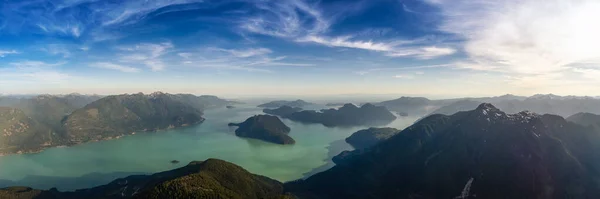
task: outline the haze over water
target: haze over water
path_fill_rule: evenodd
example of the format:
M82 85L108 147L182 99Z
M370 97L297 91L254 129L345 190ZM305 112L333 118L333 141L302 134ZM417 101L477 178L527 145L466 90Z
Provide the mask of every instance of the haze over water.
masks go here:
M191 161L217 158L232 162L254 173L267 176L282 181L288 181L297 179L332 166L331 157L344 150L353 149L342 140L354 132L367 127L340 128L328 128L318 124L303 124L287 120L282 121L291 128L290 136L296 140L296 145L277 145L257 140L235 137L234 128L226 126L230 122L241 122L253 115L262 113L261 109L254 106L246 105L233 109L221 109L209 110L205 112L206 121L200 125L151 133L142 133L115 140L87 143L71 147L51 148L37 154L12 155L0 157L0 187L19 185L43 189L55 187L61 190L71 190L101 185L129 175L153 173L173 169L183 166ZM413 123L417 117L401 117L387 126L403 129ZM321 109L326 107L315 106L308 108ZM171 160L179 160L179 164L172 164Z

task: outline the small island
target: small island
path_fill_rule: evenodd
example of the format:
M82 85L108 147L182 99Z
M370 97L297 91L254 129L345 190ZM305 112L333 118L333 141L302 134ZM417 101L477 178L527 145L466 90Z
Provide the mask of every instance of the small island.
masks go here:
M293 113L298 112L304 110L301 108L297 107L293 107L285 105L275 109L263 109L263 112L268 114L280 116L284 117Z
M363 149L368 148L375 145L380 142L389 138L401 131L394 128L385 127L387 128L374 128L364 129L356 132L344 140L351 145L356 149Z
M235 107L236 106L228 105L225 107L228 109L234 109Z
M368 103L358 107L352 104L346 104L338 109L326 109L319 111L308 110L297 112L284 116L286 118L296 121L306 123L319 123L328 127L343 126L379 126L388 124L396 119L396 116L389 111L385 107L379 106L375 106Z
M229 123L228 126L238 126L235 132L236 136L247 138L259 139L268 142L285 145L288 144L295 144L295 140L291 138L288 134L290 132L290 128L283 123L277 116L265 115L257 115L249 118L241 123Z

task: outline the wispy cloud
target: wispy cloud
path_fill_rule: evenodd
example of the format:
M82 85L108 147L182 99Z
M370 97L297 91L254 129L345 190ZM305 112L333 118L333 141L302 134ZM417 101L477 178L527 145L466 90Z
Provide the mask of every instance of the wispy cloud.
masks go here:
M423 69L442 68L447 68L452 67L455 65L453 64L436 64L432 65L428 65L412 66L392 67L370 68L362 70L354 71L354 73L360 75L364 75L375 72L384 71L396 71L417 70ZM424 74L424 72L420 71L416 71L415 74L420 75Z
M0 57L5 57L6 55L15 54L19 54L19 52L15 50L0 50Z
M400 74L393 76L394 78L403 79L414 79L414 75Z
M62 58L67 58L71 56L71 51L70 51L68 46L63 44L49 44L44 47L40 48L40 50L52 55L58 55L64 57Z
M128 73L136 73L142 71L138 68L128 66L118 65L120 64L115 64L107 62L100 62L98 63L94 63L90 65L91 67L98 68L106 69L115 70Z
M423 47L400 49L396 49L387 53L386 56L395 57L400 57L413 56L420 59L430 59L442 56L450 55L455 53L457 49L447 47L425 46L427 47Z
M253 1L258 9L263 10L262 14L252 17L241 22L240 23L241 28L249 32L273 36L278 37L289 38L313 34L323 33L330 27L330 21L324 17L319 9L313 5L308 4L302 0L291 0L287 1Z
M208 68L228 70L242 70L252 72L272 72L274 71L262 68L257 67L272 66L313 66L313 64L305 63L299 63L286 61L288 56L281 56L273 57L269 56L273 51L266 48L253 48L229 49L209 47L199 52L189 52L177 53L181 57L185 59L181 62L185 65L203 68Z
M130 63L142 63L153 71L160 71L165 69L165 65L160 57L168 53L170 49L174 48L174 45L170 42L165 42L161 43L146 43L130 46L120 46L116 48L124 53L120 55L119 62Z
M9 65L13 66L14 68L21 69L25 69L29 70L34 69L45 69L49 68L63 65L67 63L67 62L48 63L46 62L39 61L25 60L26 61L14 62L10 63Z
M10 82L31 82L39 84L43 84L63 82L72 77L67 74L56 69L57 66L63 65L67 62L49 63L40 61L36 61L26 60L28 61L13 62L8 65L12 67L0 68L0 80Z
M315 43L333 47L342 47L362 49L368 50L389 52L393 50L394 46L387 43L378 43L370 41L351 41L348 39L352 38L348 36L332 38L320 37L322 36L309 35L309 36L296 40L302 42L313 42Z
M171 11L181 9L185 10L187 5L204 2L201 0L160 0L146 1L142 0L120 1L90 0L76 0L62 1L41 0L37 1L7 1L3 2L4 9L0 9L0 15L5 17L0 18L0 24L3 24L2 29L15 33L31 32L40 34L62 36L67 36L75 38L79 38L83 36L106 38L105 34L110 32L105 29L112 29L123 26L134 24L147 18L149 14L153 13L159 9L171 6ZM35 8L34 12L31 8Z
M265 48L253 48L237 50L233 49L211 48L217 51L227 52L228 53L236 57L243 58L251 57L269 54L273 52L269 49Z
M185 59L189 59L191 58L193 54L191 53L178 53L177 55Z
M422 59L427 59L454 54L456 50L449 47L441 47L421 45L415 45L417 40L396 40L378 41L354 39L353 36L326 36L335 18L326 16L321 9L318 8L318 4L309 4L302 0L292 0L290 1L260 1L256 2L256 6L266 12L242 23L241 28L247 32L278 37L304 43L313 43L333 47L351 48L381 52L390 57L416 57ZM411 46L404 46L404 44L414 44ZM357 31L357 35L362 33Z

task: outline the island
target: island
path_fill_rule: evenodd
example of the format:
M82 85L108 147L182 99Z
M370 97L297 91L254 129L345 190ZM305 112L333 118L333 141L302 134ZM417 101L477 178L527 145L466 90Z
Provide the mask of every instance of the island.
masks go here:
M302 107L310 105L313 105L313 103L310 103L303 100L297 99L299 100L292 101L280 100L276 101L272 101L264 104L258 105L258 107L265 108L275 108L283 106L298 107Z
M284 117L293 113L298 112L304 110L301 108L297 107L293 107L285 105L275 109L263 109L263 112L268 114L280 116Z
M352 104L348 103L338 109L326 109L319 111L308 110L297 112L284 116L286 118L295 121L306 123L319 123L328 127L343 126L376 126L388 124L396 119L394 115L384 107L380 106L375 106L369 103L363 105L360 108Z
M249 118L241 123L229 123L228 126L236 126L239 128L235 130L235 134L240 137L250 138L257 139L272 143L284 145L289 144L295 144L295 140L291 138L288 134L290 132L290 128L283 123L277 116L265 115L256 115Z
M357 131L347 138L345 140L348 144L352 145L355 149L361 149L368 148L377 144L382 141L387 139L398 133L400 130L393 128L385 127L387 128L370 128Z
M235 108L235 106L229 105L226 106L227 109L231 109Z

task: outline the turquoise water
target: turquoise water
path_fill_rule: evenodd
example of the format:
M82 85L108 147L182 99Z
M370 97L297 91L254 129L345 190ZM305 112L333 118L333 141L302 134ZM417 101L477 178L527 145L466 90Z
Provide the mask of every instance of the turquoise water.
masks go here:
M258 140L239 138L234 135L234 128L226 126L230 122L240 122L253 115L261 113L261 109L248 106L234 109L222 109L210 110L205 113L206 120L203 124L191 127L127 136L120 139L83 144L71 147L51 148L37 154L25 154L0 157L0 187L19 185L45 189L56 187L60 190L72 190L105 184L117 178L135 174L142 174L158 172L183 166L192 160L204 160L208 158L218 158L235 163L254 173L264 175L282 181L295 180L326 169L333 165L330 160L332 156L344 150L353 149L342 140L354 132L367 127L343 128L328 128L318 124L304 124L283 120L292 130L290 134L296 141L295 145L277 145ZM417 118L401 118L387 126L403 128L414 122ZM180 164L172 164L170 160L179 160ZM312 107L318 109L322 107Z

